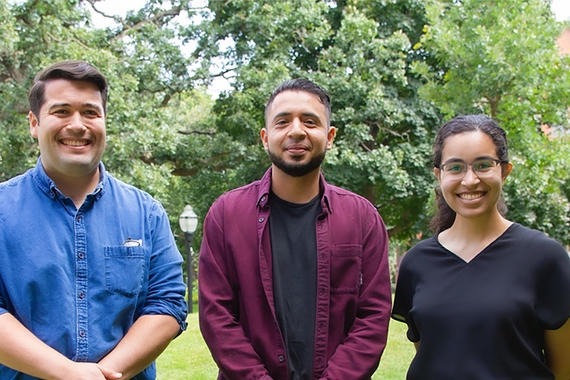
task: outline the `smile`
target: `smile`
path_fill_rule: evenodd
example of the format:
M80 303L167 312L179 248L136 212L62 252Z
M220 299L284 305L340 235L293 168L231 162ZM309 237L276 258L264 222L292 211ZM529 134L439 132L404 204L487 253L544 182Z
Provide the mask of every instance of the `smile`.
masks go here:
M60 141L62 142L61 143L68 146L76 146L74 147L85 146L89 144L90 143L86 140L78 140L64 139Z
M300 155L305 154L308 150L308 148L306 146L302 145L291 145L286 147L286 151L290 154L295 155Z
M473 200L481 197L486 194L484 193L486 192L480 192L476 193L464 193L458 194L459 197L466 200Z

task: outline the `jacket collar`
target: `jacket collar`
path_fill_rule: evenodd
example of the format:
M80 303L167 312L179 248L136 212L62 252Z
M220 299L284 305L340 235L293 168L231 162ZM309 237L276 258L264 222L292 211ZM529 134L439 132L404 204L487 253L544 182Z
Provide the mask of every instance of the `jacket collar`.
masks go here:
M258 188L257 201L256 203L258 207L265 208L267 205L271 187L271 181L272 167L270 167L265 173L263 177L260 179ZM330 198L331 188L324 179L324 175L320 172L319 186L322 193L321 206L324 212L332 213L332 208L330 202Z

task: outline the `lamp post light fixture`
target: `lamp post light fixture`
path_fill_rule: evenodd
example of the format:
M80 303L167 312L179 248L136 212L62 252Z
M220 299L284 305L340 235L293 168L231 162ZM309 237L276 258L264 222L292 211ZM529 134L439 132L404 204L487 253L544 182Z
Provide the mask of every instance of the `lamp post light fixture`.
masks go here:
M198 217L190 205L186 205L182 213L179 218L179 225L184 234L187 247L187 280L189 313L193 313L193 306L192 302L193 298L192 286L193 280L193 256L192 243L193 237L198 225Z

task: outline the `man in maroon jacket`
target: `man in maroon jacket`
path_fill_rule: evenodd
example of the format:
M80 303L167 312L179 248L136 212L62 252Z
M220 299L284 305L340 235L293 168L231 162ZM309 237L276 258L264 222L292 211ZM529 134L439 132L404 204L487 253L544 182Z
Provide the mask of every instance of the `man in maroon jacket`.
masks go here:
M326 153L332 146L336 130L330 123L330 101L326 92L309 80L297 79L284 82L271 95L265 110L265 126L259 134L273 164L261 180L224 194L212 206L205 220L199 267L199 302L201 331L220 370L219 379L336 379L341 380L370 379L377 367L386 342L391 303L391 292L388 265L388 235L376 208L363 197L326 183L320 169Z

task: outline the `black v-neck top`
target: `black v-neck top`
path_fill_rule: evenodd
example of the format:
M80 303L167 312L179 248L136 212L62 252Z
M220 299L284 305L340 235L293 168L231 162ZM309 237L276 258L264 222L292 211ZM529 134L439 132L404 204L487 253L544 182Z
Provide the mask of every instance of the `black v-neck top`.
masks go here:
M392 318L407 323L409 340L420 343L418 351L410 366L407 379L437 380L454 379L468 380L501 379L555 379L544 363L544 329L559 329L570 318L570 257L562 246L542 233L515 223L468 263L441 245L435 237L420 242L404 256L399 271Z

